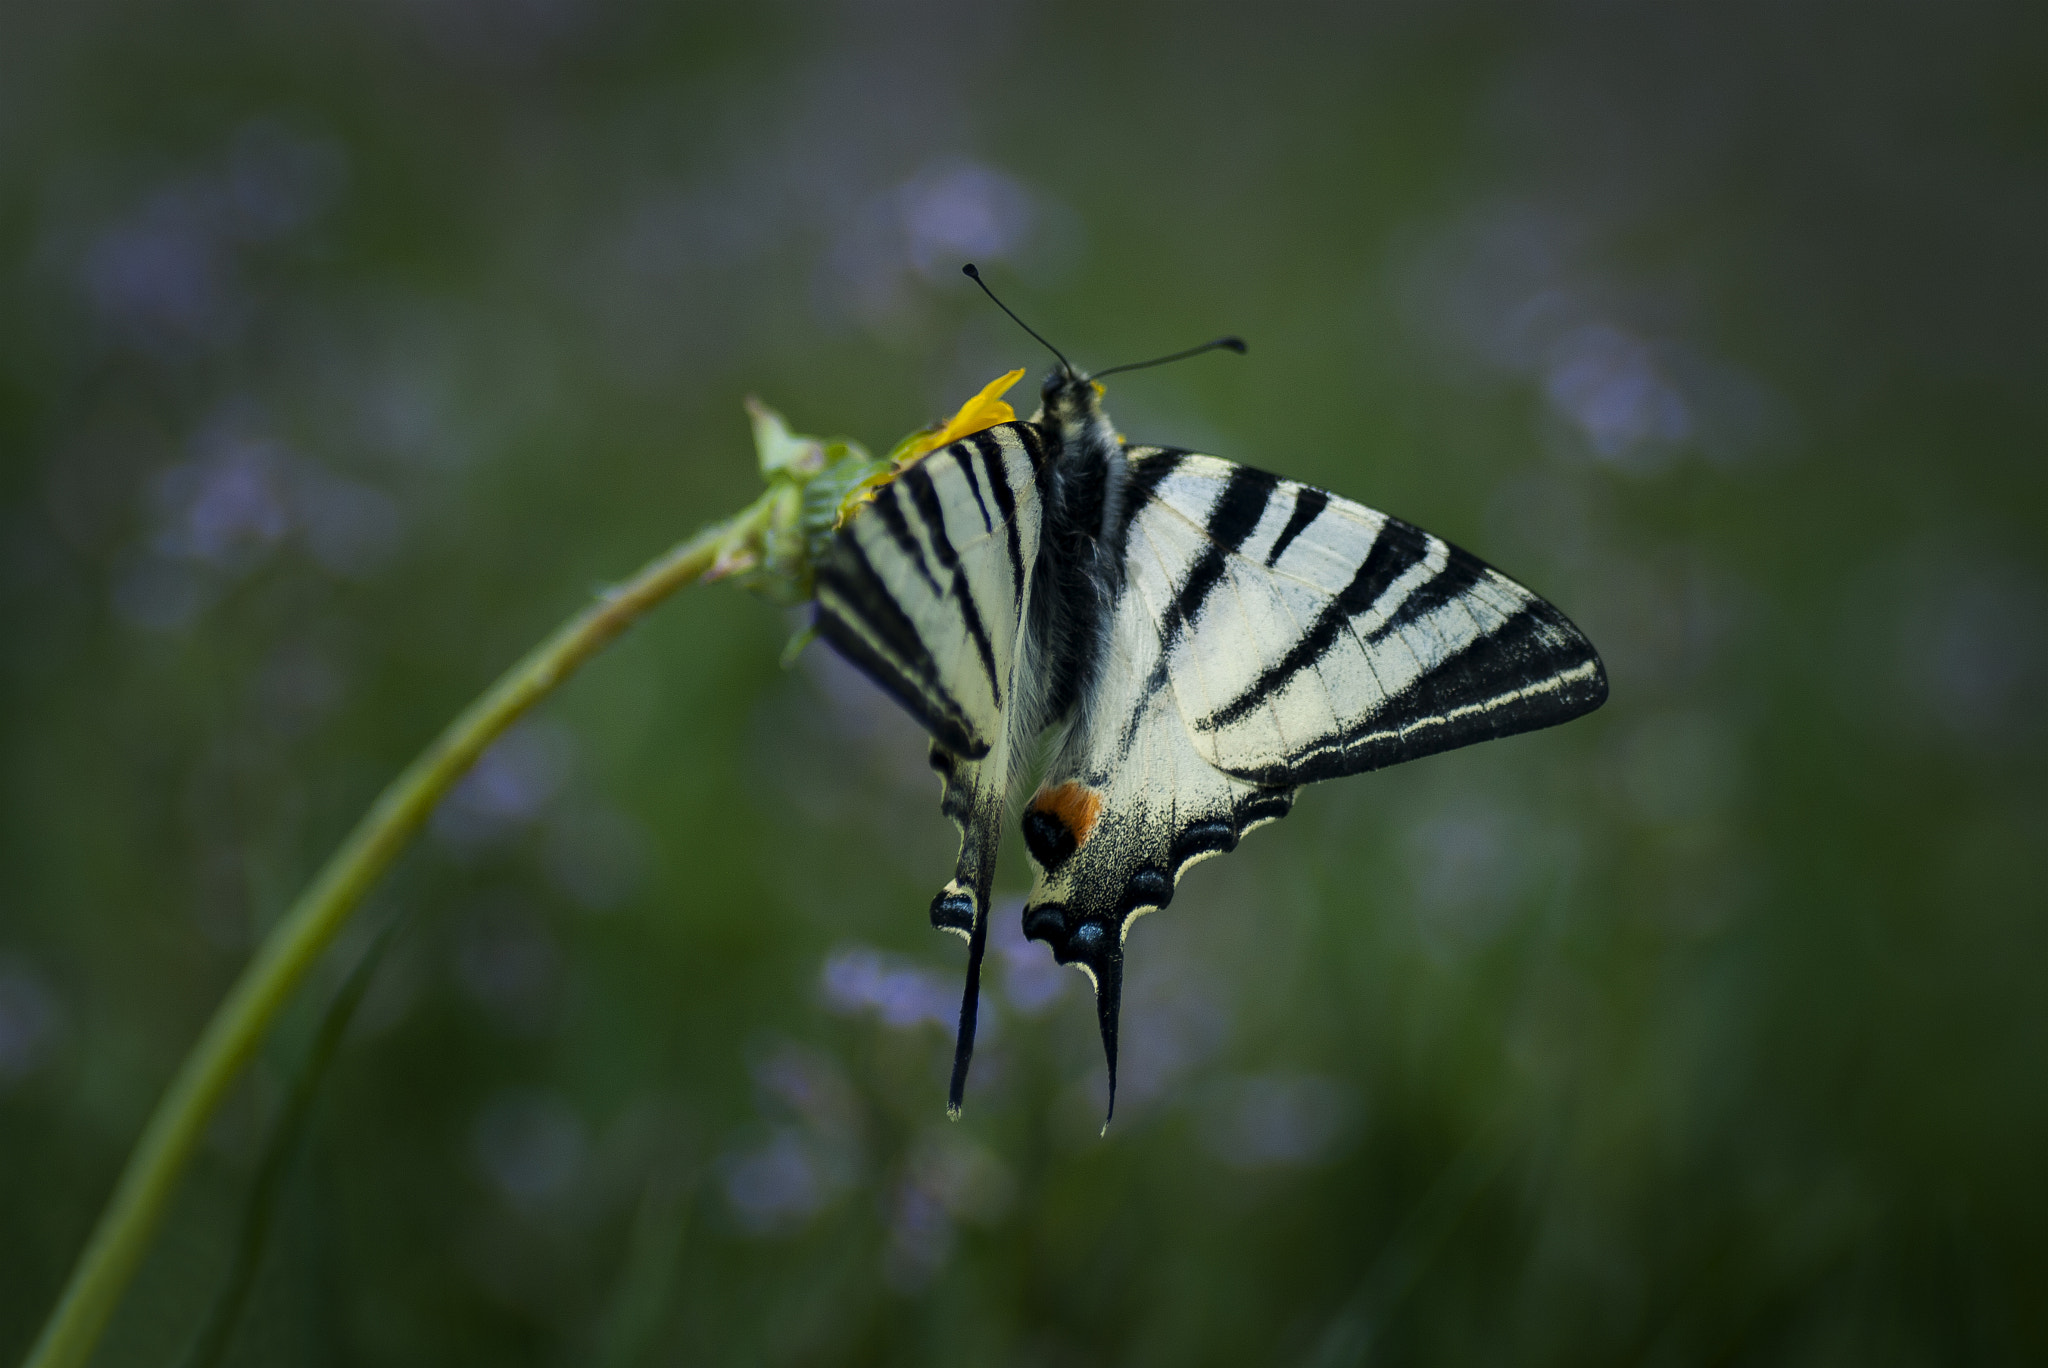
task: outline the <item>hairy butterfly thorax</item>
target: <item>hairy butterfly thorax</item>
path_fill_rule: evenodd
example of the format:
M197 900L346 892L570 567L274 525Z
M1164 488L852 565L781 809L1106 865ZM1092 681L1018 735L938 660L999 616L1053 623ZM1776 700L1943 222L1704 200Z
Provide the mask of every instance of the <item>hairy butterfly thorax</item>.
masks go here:
M1043 382L1041 410L1030 420L1042 433L1049 453L1045 468L1045 525L1037 575L1043 590L1032 601L1030 648L1042 669L1043 687L1036 727L1067 721L1087 694L1105 657L1108 610L1122 583L1127 467L1122 445L1101 406L1101 386L1060 366Z
M996 854L1012 796L1037 779L1018 819L1033 873L1022 929L1092 981L1114 1108L1123 952L1132 922L1169 902L1184 871L1288 812L1301 786L1566 721L1601 705L1608 688L1597 652L1559 610L1475 557L1407 523L1324 491L1211 456L1122 442L1102 410L1100 376L1082 374L1053 348L1059 364L1045 380L1039 412L1021 423L998 397L1020 371L987 388L856 502L815 566L817 632L907 707L929 731L946 814L962 832L955 875L931 901L932 924L966 937L970 948L948 1104L958 1114L973 1048ZM1041 776L1030 772L1035 742L1047 732L1057 741ZM1230 337L1140 366L1244 345Z

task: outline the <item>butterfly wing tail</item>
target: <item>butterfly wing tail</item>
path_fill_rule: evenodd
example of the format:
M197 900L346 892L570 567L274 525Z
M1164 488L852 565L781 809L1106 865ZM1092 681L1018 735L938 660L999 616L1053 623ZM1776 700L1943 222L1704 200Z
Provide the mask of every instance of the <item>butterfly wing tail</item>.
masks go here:
M1110 931L1111 918L1078 915L1064 903L1040 903L1026 907L1023 930L1027 938L1047 943L1058 963L1078 968L1089 977L1095 991L1099 1027L1107 1066L1109 1096L1104 1125L1105 1133L1114 1112L1117 1081L1119 1026L1123 963L1121 930Z
M980 973L986 949L989 909L1005 799L999 786L989 782L983 765L959 760L937 743L932 748L931 761L943 780L942 810L961 830L961 844L955 876L934 898L929 911L933 927L960 935L969 942L969 953L948 1098L948 1114L957 1119L961 1111L976 1036Z
M986 945L987 917L985 911L975 919L970 939L970 951L956 1040L956 1048L949 1086L947 1109L950 1118L957 1120L962 1113L965 1087L973 1052L977 1021L980 971Z
M1102 1131L1105 1136L1113 1117L1117 1090L1118 1034L1122 980L1123 957L1120 948L1113 955L1106 957L1101 968L1093 972L1096 983L1098 1022L1107 1064L1108 1099Z

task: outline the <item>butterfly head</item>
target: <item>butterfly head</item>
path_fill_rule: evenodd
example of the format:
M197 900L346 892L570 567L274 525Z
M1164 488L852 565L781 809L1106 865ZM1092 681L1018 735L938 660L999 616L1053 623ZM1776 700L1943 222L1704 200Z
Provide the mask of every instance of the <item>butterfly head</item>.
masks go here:
M1036 423L1057 433L1062 446L1068 449L1084 449L1104 441L1115 444L1114 429L1104 412L1102 402L1103 386L1063 365L1048 372L1041 391L1042 405L1034 419Z
M1221 349L1243 354L1247 344L1233 335L1147 361L1116 366L1087 375L1077 372L1061 355L1060 364L1048 372L1042 387L1042 406L1036 422L1053 427L1066 445L1087 444L1102 441L1117 444L1113 428L1104 414L1101 401L1105 391L1100 378L1111 374L1147 368Z

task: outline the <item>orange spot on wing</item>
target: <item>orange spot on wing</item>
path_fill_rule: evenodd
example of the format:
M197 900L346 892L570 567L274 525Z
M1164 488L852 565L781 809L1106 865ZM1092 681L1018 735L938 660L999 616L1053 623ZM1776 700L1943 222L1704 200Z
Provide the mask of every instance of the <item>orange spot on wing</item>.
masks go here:
M1074 837L1077 847L1086 843L1098 821L1102 804L1101 792L1071 781L1052 789L1042 791L1032 800L1031 809L1049 814L1060 822Z

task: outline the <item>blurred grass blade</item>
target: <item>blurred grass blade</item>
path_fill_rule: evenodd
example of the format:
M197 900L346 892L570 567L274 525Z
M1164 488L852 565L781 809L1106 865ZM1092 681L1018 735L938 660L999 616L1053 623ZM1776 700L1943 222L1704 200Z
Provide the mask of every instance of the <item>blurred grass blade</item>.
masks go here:
M333 997L298 1074L286 1106L276 1122L251 1187L230 1273L185 1361L185 1368L216 1368L224 1356L244 1310L262 1262L275 1206L304 1134L321 1085L363 997L401 923L395 916L378 934Z
M610 1304L600 1324L595 1362L602 1368L633 1368L644 1361L668 1311L670 1295L681 1261L695 1187L695 1177L674 1162L655 1165L636 1210L625 1257Z
M1372 1264L1356 1291L1331 1321L1305 1368L1352 1368L1363 1363L1398 1308L1419 1281L1470 1207L1497 1177L1506 1164L1505 1123L1497 1120L1474 1136L1416 1202Z

